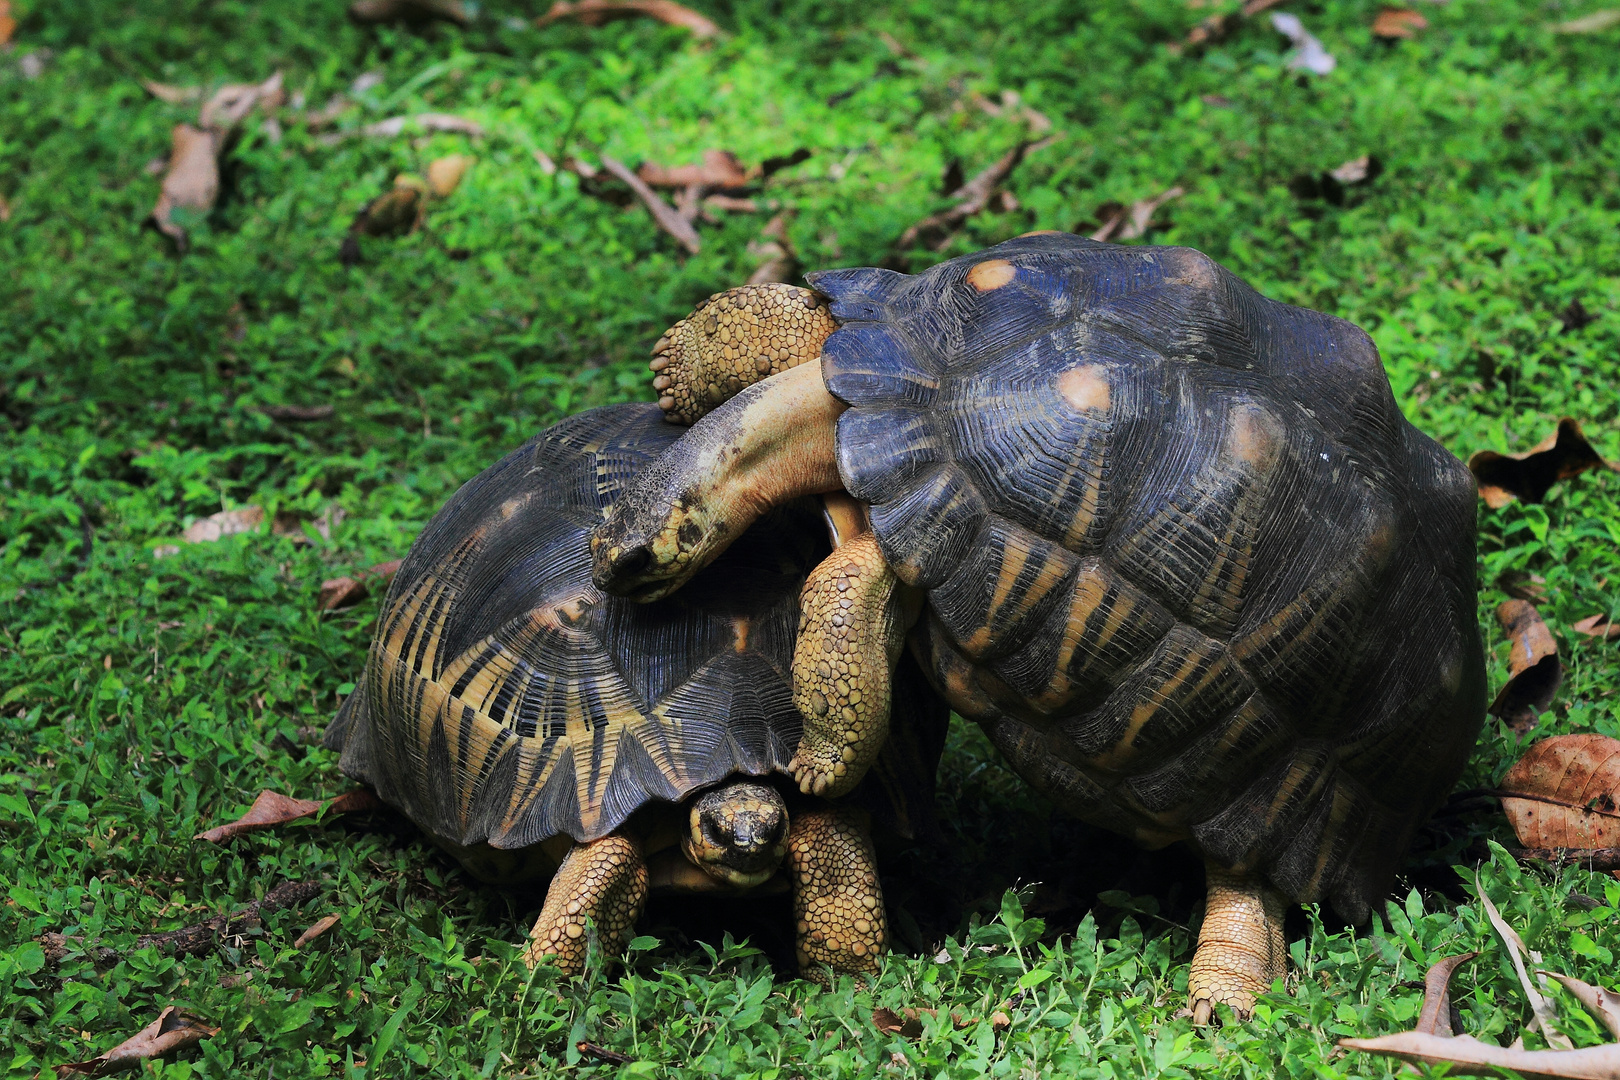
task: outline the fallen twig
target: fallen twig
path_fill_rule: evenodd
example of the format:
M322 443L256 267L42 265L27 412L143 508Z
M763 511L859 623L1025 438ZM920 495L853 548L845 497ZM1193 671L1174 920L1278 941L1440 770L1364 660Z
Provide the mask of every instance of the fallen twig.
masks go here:
M1107 215L1100 228L1091 235L1091 239L1099 241L1123 240L1139 238L1146 233L1151 224L1154 213L1163 205L1184 195L1186 190L1178 185L1170 188L1153 197L1137 201L1127 207L1119 206Z
M1607 872L1620 870L1620 847L1601 848L1506 848L1509 854L1518 859L1531 860L1550 863L1559 866L1572 865L1595 871Z
M949 208L929 216L906 229L895 245L896 252L903 252L922 241L937 250L945 245L953 231L969 218L981 211L998 188L1028 154L1049 144L1056 136L1050 136L1039 141L1023 140L994 163L981 171L949 195L958 202Z
M536 19L536 25L542 27L565 18L572 18L588 26L598 26L617 19L640 16L651 17L666 24L686 28L699 40L718 37L721 29L708 18L671 0L557 0L546 13Z
M223 938L242 934L259 925L263 915L303 903L324 891L324 885L307 882L284 882L272 888L262 899L248 904L234 913L217 915L199 923L175 930L145 935L138 938L132 951L155 947L160 952L178 956L195 955L209 951ZM38 939L48 964L55 967L70 951L84 949L82 937L48 933ZM83 950L99 966L106 966L117 962L124 954L110 946Z
M576 1050L583 1056L593 1058L607 1063L621 1065L634 1063L635 1059L626 1055L591 1042L582 1040L576 1043Z
M694 227L639 177L622 163L608 155L601 154L602 167L630 187L651 213L656 223L679 242L691 254L698 254L701 248L701 242Z

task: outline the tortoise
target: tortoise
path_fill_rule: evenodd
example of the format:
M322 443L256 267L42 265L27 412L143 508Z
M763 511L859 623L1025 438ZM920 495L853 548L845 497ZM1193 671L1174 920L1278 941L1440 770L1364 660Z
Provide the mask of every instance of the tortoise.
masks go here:
M463 486L426 525L390 587L362 677L325 734L345 773L371 786L482 880L511 883L551 877L548 894L524 954L531 966L550 955L563 970L577 974L586 964L588 918L611 953L628 940L649 890L754 894L793 889L799 965L807 974L874 971L886 942L886 924L869 823L906 837L931 825L933 778L943 744L947 712L915 668L901 672L895 732L869 782L839 804L799 794L783 773L802 732L789 675L801 588L808 572L831 552L826 518L847 532L858 523L837 501L796 500L767 512L679 596L647 607L602 594L592 585L587 537L630 477L673 443L678 433L651 404L606 407L576 415L542 433Z
M1267 299L1196 249L1117 246L1049 232L1027 235L912 276L871 268L819 272L794 297L821 337L818 363L784 367L713 408L720 391L777 362L750 350L752 323L733 315L725 349L699 311L654 359L662 407L683 419L712 408L630 487L592 538L595 580L605 590L646 600L673 593L766 506L839 486L869 506L871 529L810 574L793 674L806 732L790 766L804 790L835 794L858 780L885 731L885 664L900 633L953 709L980 724L1017 773L1065 809L1152 846L1188 841L1207 865L1207 909L1189 977L1189 1007L1200 1024L1223 1002L1241 1017L1286 968L1281 922L1287 903L1326 900L1351 923L1364 922L1419 827L1458 778L1483 721L1484 662L1475 616L1474 481L1461 463L1403 419L1371 339L1350 322ZM734 294L726 311L793 305L779 285L767 304Z

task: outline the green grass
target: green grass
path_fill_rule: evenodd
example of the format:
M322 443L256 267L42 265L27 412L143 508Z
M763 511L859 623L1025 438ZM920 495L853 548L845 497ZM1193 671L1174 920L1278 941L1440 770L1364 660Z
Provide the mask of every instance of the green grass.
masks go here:
M1147 242L1198 246L1272 296L1353 318L1374 335L1406 414L1456 453L1528 447L1562 414L1578 416L1611 458L1620 388L1620 188L1615 35L1555 37L1544 26L1591 10L1577 3L1420 4L1433 26L1408 43L1373 39L1374 2L1322 0L1290 6L1340 61L1328 78L1297 78L1263 18L1199 55L1167 51L1203 15L1174 0L1074 3L719 2L703 6L730 34L709 45L649 22L531 28L541 0L487 0L472 28L411 31L350 26L338 0L20 3L15 49L0 55L0 268L0 987L0 1066L16 1077L102 1052L179 1002L224 1030L150 1076L657 1076L1394 1075L1384 1063L1335 1055L1337 1037L1409 1028L1432 957L1480 948L1454 981L1466 1030L1507 1043L1530 1017L1506 956L1453 866L1485 838L1510 839L1498 813L1472 805L1429 828L1390 909L1359 935L1307 913L1292 926L1295 979L1250 1022L1199 1033L1179 1018L1197 909L1184 854L1143 855L1046 812L968 730L955 732L945 765L943 841L887 861L901 948L872 987L822 990L779 974L785 908L654 906L628 967L568 982L515 961L539 896L482 888L390 820L305 823L217 848L186 838L241 811L261 787L312 797L346 787L330 754L308 744L360 670L376 601L333 617L315 612L319 581L399 554L457 484L544 425L590 404L644 397L644 351L694 300L746 278L763 215L729 215L688 258L645 215L542 172L533 153L684 163L715 146L751 162L807 147L810 159L773 177L761 195L796 211L788 231L806 267L883 262L906 225L943 206L940 179L953 160L970 176L1023 137L1021 121L974 104L1014 90L1061 134L1009 181L1019 208L980 214L941 253L913 252L914 268L1036 228L1089 229L1099 207L1185 186ZM1620 483L1590 474L1535 505L1481 513L1481 611L1498 686L1506 647L1490 615L1504 571L1542 574L1569 675L1537 734L1619 730L1617 648L1566 632L1576 618L1620 607ZM279 68L314 107L367 71L384 76L344 125L427 109L475 117L489 134L320 142L292 122L278 143L255 117L228 158L225 194L183 258L143 221L159 185L143 168L192 109L150 99L138 79L187 84L258 80ZM1485 872L1493 897L1551 967L1613 986L1620 885L1604 876L1516 867L1499 853ZM104 971L79 958L47 971L35 936L62 930L128 951L137 937L238 907L283 880L323 880L328 894L205 956L178 960L138 950ZM349 218L395 176L452 151L478 154L478 165L415 235L366 241L362 265L336 259ZM314 518L333 504L347 513L329 538L299 546L266 530L153 558L194 518L247 503ZM1339 205L1298 199L1287 183L1370 151L1387 167ZM1490 785L1525 745L1490 725L1463 784ZM876 1031L873 1007L938 1007L916 1042ZM283 423L262 408L334 404L331 420ZM583 1038L636 1058L624 1069L577 1057ZM1578 1046L1602 1040L1567 997L1562 1015ZM328 912L340 926L300 952L291 940ZM1576 330L1558 317L1576 299L1599 318ZM20 56L50 49L39 78L23 77Z

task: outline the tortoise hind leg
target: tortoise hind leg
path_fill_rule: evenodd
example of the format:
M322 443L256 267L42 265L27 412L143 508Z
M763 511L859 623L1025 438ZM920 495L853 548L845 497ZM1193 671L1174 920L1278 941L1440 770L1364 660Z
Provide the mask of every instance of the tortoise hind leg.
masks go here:
M671 423L692 424L744 388L767 377L819 357L821 344L835 327L823 297L809 290L779 283L744 286L713 295L668 330L655 345L650 366L661 409Z
M804 717L803 736L788 769L804 793L836 797L852 790L878 756L888 732L892 675L910 620L904 610L909 594L897 592L897 578L884 560L874 535L867 531L839 547L811 573L802 591L800 624L793 661L794 702Z
M1189 1003L1195 1025L1209 1024L1215 1004L1227 1004L1241 1020L1251 1016L1257 997L1269 990L1272 982L1286 974L1286 950L1283 935L1283 921L1286 899L1258 875L1240 874L1206 862L1207 892L1206 910L1189 976Z
M579 845L568 851L551 882L543 909L531 932L523 960L532 968L548 957L566 974L580 974L584 970L587 952L586 919L595 923L603 949L616 956L629 940L648 893L648 870L639 844L630 837L614 834L590 843Z
M887 941L884 905L865 813L852 808L831 807L801 812L794 817L788 841L788 858L793 880L797 940L796 955L802 975L817 980L823 964L838 972L875 973Z

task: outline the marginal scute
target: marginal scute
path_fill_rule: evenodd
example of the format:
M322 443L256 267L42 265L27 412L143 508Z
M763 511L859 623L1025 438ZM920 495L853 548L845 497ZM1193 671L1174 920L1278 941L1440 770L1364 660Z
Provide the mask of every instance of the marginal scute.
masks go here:
M822 373L828 392L848 403L871 407L927 404L933 400L939 384L938 365L925 354L921 356L907 346L898 328L890 324L871 323L846 326L830 335L822 347Z
M944 580L961 561L988 508L966 473L952 465L938 465L919 471L913 488L892 501L871 507L871 521L884 555L901 581L916 588L929 588Z
M885 503L911 483L919 469L947 460L947 452L927 410L915 408L895 408L886 410L868 409L849 410L840 418L837 435L840 470L846 490L857 499L873 503Z

